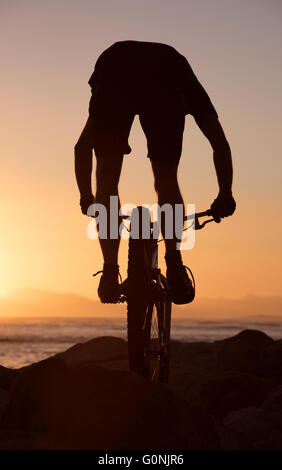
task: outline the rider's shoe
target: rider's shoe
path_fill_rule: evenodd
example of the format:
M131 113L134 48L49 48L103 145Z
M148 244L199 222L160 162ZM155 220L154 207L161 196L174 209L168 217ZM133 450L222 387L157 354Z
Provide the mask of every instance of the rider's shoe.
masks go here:
M100 281L98 288L98 295L102 303L117 303L119 299L120 295L119 278L119 266L105 263L103 267L102 275Z
M167 270L166 274L168 285L170 290L170 294L172 302L176 304L185 304L189 303L193 301L195 296L195 283L193 275L190 269L183 265L180 253L178 257L170 261L169 258L166 254L165 257L167 264ZM188 274L188 271L191 275L191 280Z

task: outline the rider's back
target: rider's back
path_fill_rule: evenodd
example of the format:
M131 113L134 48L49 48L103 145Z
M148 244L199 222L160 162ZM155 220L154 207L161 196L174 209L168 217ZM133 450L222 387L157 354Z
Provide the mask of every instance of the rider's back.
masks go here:
M160 43L146 42L129 40L115 43L103 52L99 57L95 66L95 69L88 83L92 86L106 84L124 84L124 86L138 86L145 87L160 86L169 84L173 84L182 77L183 70L182 56L172 47L168 45Z
M118 90L127 91L133 101L137 96L142 99L142 95L146 99L150 96L160 95L165 99L166 94L176 91L179 97L179 92L183 95L185 114L191 114L195 116L197 114L208 113L217 114L207 94L197 79L186 58L171 46L162 43L128 40L116 42L104 51L99 57L96 63L94 71L89 81L91 87L93 92L100 88L114 89Z

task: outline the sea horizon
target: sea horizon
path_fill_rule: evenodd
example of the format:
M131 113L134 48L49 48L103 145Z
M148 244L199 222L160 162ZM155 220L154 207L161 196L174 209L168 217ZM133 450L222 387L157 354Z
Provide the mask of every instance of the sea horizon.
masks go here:
M69 348L78 343L82 343L101 336L114 336L126 340L127 333L126 314L122 317L49 317L1 318L0 327L0 365L5 367L18 368L37 362ZM246 329L254 329L263 332L275 340L282 339L282 320L277 318L260 321L249 318L217 319L176 317L172 319L171 334L172 341L195 342L211 342L225 339L233 336Z

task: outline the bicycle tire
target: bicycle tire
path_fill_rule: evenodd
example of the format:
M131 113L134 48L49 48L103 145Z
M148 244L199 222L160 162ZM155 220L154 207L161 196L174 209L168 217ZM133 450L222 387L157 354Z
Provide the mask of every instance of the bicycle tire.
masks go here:
M128 272L127 316L127 329L128 351L129 366L131 370L141 376L145 377L144 342L144 325L147 306L146 297L147 283L145 271L145 259L144 242L141 238L140 240L129 239Z
M142 234L142 229L143 215L150 218L149 211L140 205L132 211L131 218L138 222L136 233L133 236L131 228L130 229L128 260L128 275L127 279L128 283L127 300L127 328L128 350L129 366L131 370L141 376L145 377L144 344L144 325L147 306L147 300L148 283L146 265L148 261L145 256L145 250L146 244L151 243L151 239L143 239Z
M161 283L164 289L165 294L164 301L164 318L163 323L164 321L163 328L163 356L161 364L160 375L160 382L168 382L169 375L170 355L170 344L171 322L171 318L172 304L168 294L168 287L166 278L161 274Z
M144 332L144 345L145 367L145 375L150 380L158 382L168 382L169 372L170 344L171 307L171 303L163 290L160 299L149 306L146 313Z
M171 303L168 296L168 289L165 278L158 269L156 279L152 279L151 261L152 253L151 239L143 239L140 234L138 238L129 238L128 266L127 289L127 328L128 350L129 366L131 370L141 376L151 380L164 382L168 382L169 364L170 329L171 317ZM141 227L143 207L137 208L139 220L139 227Z

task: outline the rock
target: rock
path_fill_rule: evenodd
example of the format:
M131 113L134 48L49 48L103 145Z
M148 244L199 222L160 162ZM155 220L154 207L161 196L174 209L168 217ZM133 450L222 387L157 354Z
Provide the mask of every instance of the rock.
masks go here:
M170 387L184 398L190 403L204 410L221 420L228 412L249 406L255 406L260 405L269 393L275 386L272 382L247 374L231 371L206 370L193 368L189 369L179 368L175 368L171 370L170 379Z
M19 371L8 368L1 366L0 367L0 419L6 407L9 400L9 389L10 389L15 378L18 374L18 372Z
M39 434L47 434L53 436L56 441L75 449L217 449L221 444L215 420L202 411L178 397L166 386L150 382L128 372L112 370L90 363L77 366L68 366L62 359L52 358L41 362L24 370L14 383L10 402L1 421L1 428L11 430Z
M103 337L73 346L66 351L46 360L17 371L0 367L0 449L132 449L272 449L280 449L282 440L282 341L274 341L265 334L255 330L245 330L233 337L211 343L200 342L192 343L172 342L172 350L170 380L168 385L151 383L128 371L127 343L120 338Z
M255 330L245 330L232 337L219 342L218 343L222 346L218 352L217 357L218 364L217 368L225 370L234 370L242 372L251 373L257 368L261 361L264 353L264 349L274 343L274 340L262 332Z
M216 343L231 344L238 345L242 347L248 347L252 348L260 349L274 342L274 340L264 333L258 330L250 329L246 329L235 335L229 338L222 340L216 341Z
M225 370L252 373L265 363L265 358L269 357L273 365L273 359L281 365L282 357L282 346L277 345L275 341L262 332L255 330L244 330L233 337L211 343L201 342L188 343L176 341L172 341L171 348L171 361L172 365L214 370Z
M260 362L254 370L253 373L258 376L266 378L275 382L282 385L282 340L278 340L271 343L263 349L263 354L262 354Z
M279 388L270 393L261 406L262 407L250 407L234 412L228 414L223 421L224 425L229 428L238 431L248 439L253 449L266 449L271 450L277 449L282 450L282 387Z
M4 389L5 390L9 390L13 381L18 374L18 371L14 369L7 368L0 365L0 388Z
M9 399L9 395L8 391L4 390L0 388L0 419L8 403Z
M250 447L248 442L247 437L240 432L234 429L231 429L225 426L221 423L216 421L216 427L219 438L219 445L221 450L241 450L246 449Z
M120 338L110 337L99 337L89 341L75 345L63 352L54 356L64 361L68 365L76 366L80 364L86 364L87 362L96 363L103 363L123 360L128 362L127 342Z
M282 432L282 387L279 387L271 392L263 403L261 407L261 412L267 422L272 424L273 429L280 429ZM282 446L282 439L281 441L281 448Z
M57 442L52 436L25 432L4 430L0 430L0 450L70 450L70 448L62 444Z
M217 368L217 355L222 345L216 343L200 342L193 342L189 343L178 341L171 341L171 362L172 368L175 364L175 366L184 366L208 369L212 368L213 369Z

